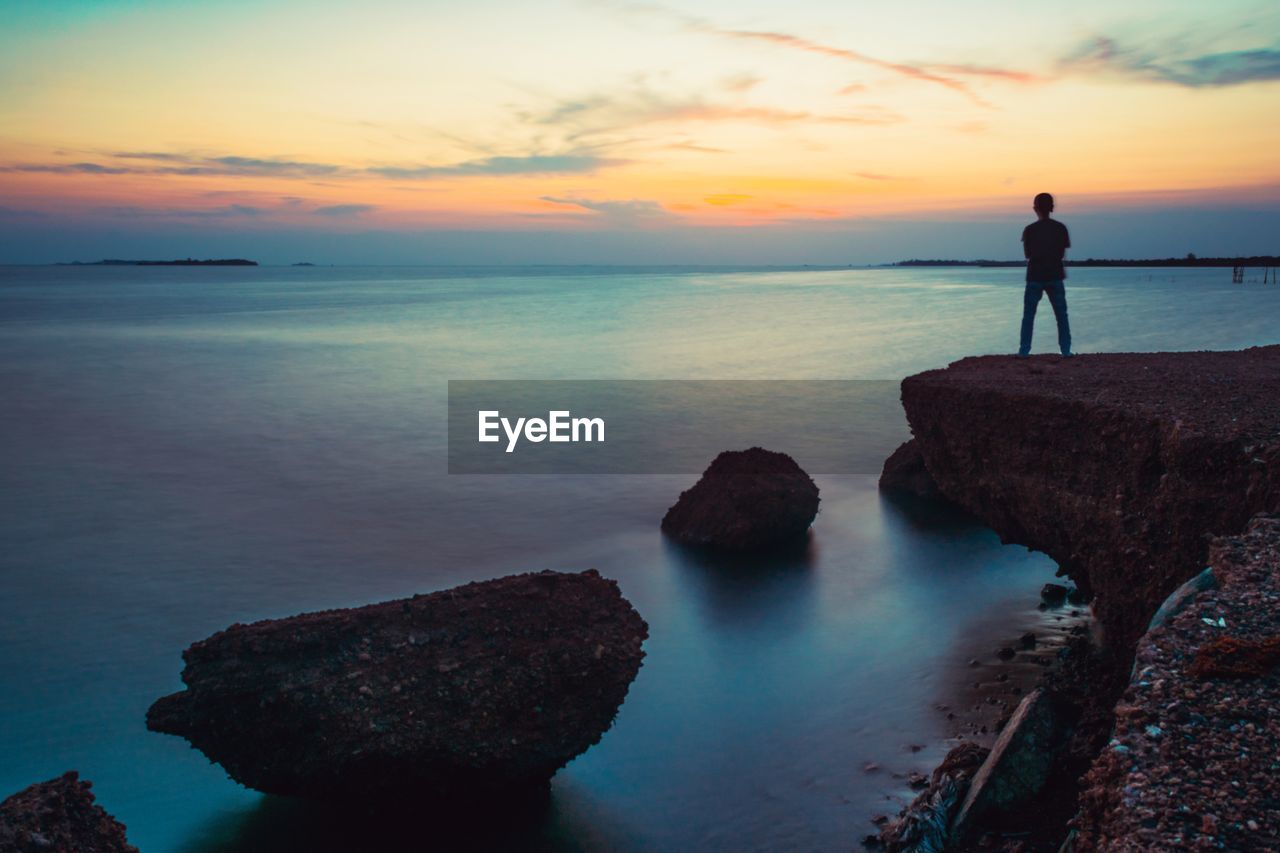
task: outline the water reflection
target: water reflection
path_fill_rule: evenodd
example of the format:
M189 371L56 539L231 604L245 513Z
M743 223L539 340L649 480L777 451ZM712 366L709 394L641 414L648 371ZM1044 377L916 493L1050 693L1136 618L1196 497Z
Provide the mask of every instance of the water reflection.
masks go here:
M430 802L413 811L388 813L265 795L243 809L225 812L207 821L181 849L186 853L276 853L281 850L306 850L310 853L346 853L377 850L383 852L437 850L501 852L512 851L543 851L559 853L604 849L620 851L638 849L622 829L571 784L557 779L553 788L534 793L525 799L502 799L469 808L433 808Z
M755 638L777 638L800 631L814 617L814 593L818 546L812 534L791 547L766 553L735 554L692 548L664 539L664 553L670 564L675 567L680 581L697 602L708 626L722 632L751 634Z

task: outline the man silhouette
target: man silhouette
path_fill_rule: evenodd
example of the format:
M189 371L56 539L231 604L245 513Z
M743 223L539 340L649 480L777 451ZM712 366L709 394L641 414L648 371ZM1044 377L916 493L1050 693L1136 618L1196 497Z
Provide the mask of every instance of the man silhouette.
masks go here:
M1048 192L1035 195L1032 206L1039 219L1025 228L1022 235L1024 255L1027 260L1024 308L1018 357L1027 357L1030 353L1035 315L1041 296L1047 294L1056 319L1059 346L1063 356L1072 357L1071 342L1064 283L1066 276L1063 260L1066 249L1071 246L1067 226L1049 217L1054 209L1054 199Z

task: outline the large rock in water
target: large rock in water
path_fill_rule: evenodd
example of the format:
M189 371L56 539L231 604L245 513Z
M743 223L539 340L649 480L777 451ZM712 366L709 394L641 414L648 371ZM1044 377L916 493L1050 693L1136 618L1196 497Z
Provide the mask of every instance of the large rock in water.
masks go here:
M541 790L560 767L598 741L611 724L641 664L648 626L611 581L592 571L574 574L547 571L501 578L401 600L233 626L191 646L184 654L186 690L157 700L146 714L150 730L183 736L242 784L272 794L375 804L482 799Z
M790 456L756 447L743 451L728 451L720 453L693 487L683 492L662 519L661 529L675 540L687 545L737 551L764 549L800 540L812 524L819 507L819 492L815 483Z
M137 849L126 841L125 827L96 803L89 782L79 780L77 773L70 771L59 778L30 786L0 802L0 851L7 853L48 853L53 850L68 853L137 853Z

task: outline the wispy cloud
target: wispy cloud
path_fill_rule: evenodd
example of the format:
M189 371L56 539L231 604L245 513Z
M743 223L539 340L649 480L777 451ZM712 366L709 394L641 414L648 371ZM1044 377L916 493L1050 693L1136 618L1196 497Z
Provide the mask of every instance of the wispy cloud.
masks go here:
M318 215L332 217L349 217L371 212L377 209L377 205L353 203L351 204L341 204L318 207L310 212Z
M729 193L720 193L707 196L703 199L705 203L715 206L727 206L739 204L752 200L753 196L745 194Z
M964 78L981 78L1021 83L1034 82L1037 75L1017 70L961 63L950 64L891 61L857 50L824 43L795 34L773 30L738 29L719 25L707 19L687 14L660 4L630 0L594 0L600 5L627 13L661 17L689 31L725 39L773 46L823 56L879 69L908 79L940 86L957 92L982 105L987 104Z
M129 168L107 166L102 164L90 162L78 162L79 163L33 164L19 164L0 166L0 172L21 173L81 174L102 175L114 175L127 174L137 171Z
M572 153L568 154L517 156L497 156L446 165L388 166L369 168L368 172L386 177L402 179L488 175L537 175L589 173L608 166L621 165L628 161L589 154Z
M576 197L541 196L540 200L555 204L574 206L599 214L610 219L628 222L638 220L654 220L667 218L671 215L658 201L639 199L617 200L598 200Z
M1175 50L1122 44L1111 37L1097 36L1081 45L1061 62L1061 67L1066 70L1114 73L1135 78L1193 88L1223 87L1255 82L1280 80L1280 49L1270 48L1221 52L1180 57Z
M144 152L126 151L113 154L114 159L140 161L147 165L139 167L139 171L167 174L195 175L313 177L333 175L344 171L343 167L333 164L319 163L280 158L263 158L232 155L208 156L168 152Z
M230 204L221 206L202 208L151 207L128 205L112 205L93 208L92 213L113 217L130 218L200 219L255 218L269 212L262 208L240 204Z
M115 152L108 157L116 162L107 164L95 162L51 163L31 163L0 166L0 171L9 172L94 175L181 175L311 177L336 174L342 171L341 166L277 159L266 159L235 156L208 157L164 152Z
M521 117L535 124L569 126L576 129L575 138L641 125L680 122L740 122L773 125L801 123L838 123L876 126L895 124L904 120L902 116L882 107L870 106L846 113L825 114L766 106L720 103L696 96L679 97L662 94L639 85L624 91L610 94L599 93L565 100L539 113L523 113Z
M752 74L746 73L741 73L727 77L721 81L721 87L727 91L736 92L741 92L749 90L755 87L762 82L762 78Z
M217 176L224 177L269 177L295 179L380 177L407 180L495 175L541 175L590 173L602 168L621 165L628 161L577 151L550 155L495 156L449 164L434 165L424 164L376 166L367 168L284 159L250 157L235 155L209 156L169 152L125 151L104 155L110 162L32 163L0 165L0 172L114 176L121 175Z

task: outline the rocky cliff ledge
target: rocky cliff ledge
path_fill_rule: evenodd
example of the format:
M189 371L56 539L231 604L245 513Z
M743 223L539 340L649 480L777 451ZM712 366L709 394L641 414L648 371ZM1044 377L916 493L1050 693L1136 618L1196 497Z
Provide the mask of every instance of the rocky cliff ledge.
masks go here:
M1075 678L1077 688L1115 713L1081 718L1093 754L1109 734L1113 736L1080 783L1079 811L1067 850L1280 849L1280 801L1274 781L1280 739L1275 710L1280 691L1280 521L1266 515L1280 510L1280 345L1233 352L1085 355L1074 359L991 357L972 358L904 380L901 394L914 437L886 466L883 486L919 493L919 466L923 466L940 494L986 521L1004 539L1046 552L1093 600L1109 649L1107 670Z
M1027 545L1050 555L1086 594L1096 594L1095 611L1114 647L1131 650L1156 609L1169 593L1206 566L1209 536L1241 533L1253 514L1280 509L1280 345L1233 352L1082 355L1070 360L979 356L905 379L901 396L919 453L942 494L984 520L1007 541Z

